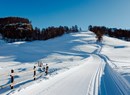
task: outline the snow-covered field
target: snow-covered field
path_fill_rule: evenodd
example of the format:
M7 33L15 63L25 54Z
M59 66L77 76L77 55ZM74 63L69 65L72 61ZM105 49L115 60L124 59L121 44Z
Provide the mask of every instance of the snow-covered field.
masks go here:
M7 95L130 95L130 53L129 55L130 47L130 43L113 38L108 37L104 36L104 40L103 40L102 44L96 42L95 35L89 31L87 32L82 32L63 35L64 36L44 41L23 42L7 43L0 40L0 86L3 87L10 83L10 70L14 68L15 74L16 72L15 79L16 83L12 91L9 86L0 89L0 94L3 95L9 94ZM41 77L39 77L33 82L33 74L32 70L35 64L37 66L38 61L49 65L49 75L45 76L43 72Z

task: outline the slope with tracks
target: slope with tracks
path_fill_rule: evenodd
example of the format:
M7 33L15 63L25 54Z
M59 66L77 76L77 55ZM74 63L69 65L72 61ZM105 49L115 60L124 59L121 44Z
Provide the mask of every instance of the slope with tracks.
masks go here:
M74 35L77 37L83 37L82 42L80 39L80 42L85 43L84 46L92 46L96 47L94 51L92 52L87 52L89 56L87 59L87 57L82 60L82 64L81 64L78 66L76 66L64 72L58 74L53 77L49 77L47 76L42 80L39 82L35 82L34 84L27 87L26 88L18 89L11 93L11 95L54 95L130 95L130 87L125 79L109 65L112 64L112 63L107 56L100 53L104 47L105 44L95 43L92 37L94 37L95 36L91 33L90 32L86 33L84 31L84 34L87 34L88 38L85 38L84 35L80 34ZM81 52L84 50L84 51L87 49L80 47L82 46L76 46L75 50L80 53ZM79 41L78 39L72 41L75 41L73 42Z

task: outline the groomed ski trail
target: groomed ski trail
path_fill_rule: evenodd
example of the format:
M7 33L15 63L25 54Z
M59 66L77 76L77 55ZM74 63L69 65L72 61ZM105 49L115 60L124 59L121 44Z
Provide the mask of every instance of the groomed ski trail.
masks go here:
M103 64L104 62L104 66L102 70L103 70L102 73L103 71L100 81L100 86L98 88L98 95L130 95L130 87L125 79L117 72L110 66L116 67L107 56L100 53L103 47L101 44L97 44L98 49L93 53L98 56L99 58L100 56L100 59L104 61ZM96 94L92 94L90 95L94 95ZM110 65L111 63L111 66Z
M99 47L92 53L90 53L90 57L84 60L86 61L81 65L73 68L72 68L69 70L54 76L52 79L50 76L50 78L46 80L42 80L41 82L37 83L37 82L34 84L25 88L19 89L12 93L10 94L13 95L130 95L130 87L128 84L127 86L127 81L117 72L109 65L112 64L112 63L107 56L100 53L103 47L103 45L98 43L97 42L96 47Z
M125 79L117 72L110 66L110 64L114 65L105 55L101 54L99 54L100 58L104 60L106 64L105 65L104 69L104 73L101 78L101 83L99 84L101 84L99 88L99 93L97 94L102 95L130 95L130 87Z
M96 93L98 90L99 82L96 81L100 79L99 74L101 70L102 66L102 60L96 55L91 55L91 56L88 61L87 59L86 62L81 65L73 68L67 71L56 76L51 79L38 83L24 89L13 94L14 95L90 95L97 95Z

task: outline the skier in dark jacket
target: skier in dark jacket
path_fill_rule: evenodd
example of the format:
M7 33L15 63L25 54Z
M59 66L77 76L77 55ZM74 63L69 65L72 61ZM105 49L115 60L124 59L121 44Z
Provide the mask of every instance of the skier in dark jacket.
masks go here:
M11 76L10 74L11 79L11 83L10 86L12 90L14 88L13 84L14 86L14 70L12 68L11 72Z
M45 69L45 73L47 76L48 72L49 67L47 63Z

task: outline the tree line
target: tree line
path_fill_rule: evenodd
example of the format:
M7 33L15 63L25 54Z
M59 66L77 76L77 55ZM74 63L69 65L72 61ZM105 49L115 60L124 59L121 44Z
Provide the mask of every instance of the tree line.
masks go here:
M88 30L89 30L95 33L98 39L98 37L103 37L101 36L106 35L112 37L118 38L123 40L130 41L130 30L121 29L113 28L108 28L104 26L94 26L90 25L88 28Z
M31 24L31 23L28 19L24 18L16 17L9 17L5 18L0 18L0 32L2 36L3 39L8 42L21 41L26 41L41 40L46 40L57 37L57 36L61 36L66 33L78 32L79 30L78 26L77 25L70 27L66 26L62 26L56 27L53 26L46 28L41 29L36 27L34 29Z

